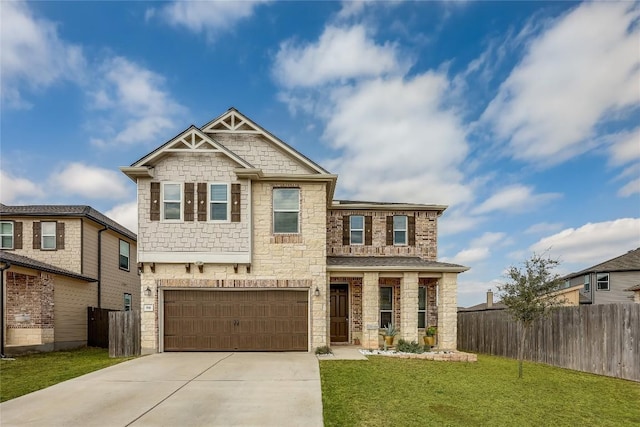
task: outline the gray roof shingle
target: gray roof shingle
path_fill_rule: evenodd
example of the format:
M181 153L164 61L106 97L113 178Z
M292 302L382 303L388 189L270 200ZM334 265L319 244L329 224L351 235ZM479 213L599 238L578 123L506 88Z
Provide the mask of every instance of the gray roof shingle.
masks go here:
M136 234L90 206L84 205L28 205L12 206L0 204L0 216L34 216L38 217L57 216L84 217L88 218L121 234L137 242Z
M627 253L593 266L565 276L567 279L582 275L589 273L620 271L640 271L640 248L628 251Z
M46 272L65 276L89 282L97 282L97 279L87 276L75 273L71 271L64 269L27 257L10 252L4 251L0 251L0 261L6 263L13 265L24 267Z

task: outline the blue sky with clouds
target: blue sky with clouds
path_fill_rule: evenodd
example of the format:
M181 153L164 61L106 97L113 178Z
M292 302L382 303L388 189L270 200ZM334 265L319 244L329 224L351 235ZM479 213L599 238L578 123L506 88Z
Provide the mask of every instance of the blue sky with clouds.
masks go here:
M336 198L442 204L450 205L440 222L439 259L471 266L459 279L459 305L473 305L501 279L505 268L545 249L563 261L561 273L578 270L640 246L640 3L628 2L587 3L567 2L85 2L2 2L1 7L1 201L6 204L64 203L89 204L135 230L135 187L117 168L128 165L192 124L200 126L233 106L276 135L339 176Z

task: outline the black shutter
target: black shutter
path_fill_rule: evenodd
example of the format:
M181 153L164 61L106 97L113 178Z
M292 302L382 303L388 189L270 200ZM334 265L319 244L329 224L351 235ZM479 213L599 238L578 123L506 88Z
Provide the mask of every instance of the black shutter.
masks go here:
M56 250L60 250L65 249L65 223L61 222L56 222Z
M231 184L231 222L241 222L241 205L240 201L241 191L241 186L239 183Z
M365 245L371 246L372 244L372 217L370 216L365 216Z
M386 219L386 245L391 246L394 244L393 227L393 216L387 216Z
M23 223L21 222L14 222L13 248L16 249L23 249Z
M207 183L198 183L197 186L198 210L197 208L198 217L198 221L207 221Z
M184 215L184 221L194 221L194 183L185 183L184 204L184 209L183 207Z
M41 235L41 223L39 222L34 222L33 225L33 249L41 249L41 238L40 233Z
M160 182L151 182L150 195L150 221L160 221Z
M351 244L350 243L350 216L345 215L345 216L341 217L343 218L342 229L343 229L342 244L346 246Z
M415 216L408 216L407 220L408 226L407 225L408 231L408 245L413 246L417 245L416 244L416 237Z

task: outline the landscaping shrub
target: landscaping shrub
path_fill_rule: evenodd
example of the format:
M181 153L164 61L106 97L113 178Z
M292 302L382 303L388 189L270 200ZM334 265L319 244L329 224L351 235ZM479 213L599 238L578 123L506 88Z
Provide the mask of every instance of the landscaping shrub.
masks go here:
M331 349L329 346L325 345L326 346L321 346L316 348L315 353L317 355L324 355L333 354Z
M414 353L419 354L424 352L424 347L419 344L415 341L408 342L407 340L400 339L396 348L398 352L410 353Z

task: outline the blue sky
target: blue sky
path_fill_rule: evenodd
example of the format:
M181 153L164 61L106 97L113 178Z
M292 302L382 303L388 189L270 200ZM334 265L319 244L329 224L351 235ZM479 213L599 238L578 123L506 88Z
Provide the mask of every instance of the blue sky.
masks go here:
M7 204L63 203L89 204L135 230L135 186L117 168L131 163L191 125L201 126L232 106L339 176L336 198L442 204L450 205L440 222L439 259L472 267L459 278L459 306L482 302L485 291L502 281L505 268L545 250L562 261L561 274L577 270L640 247L640 4L632 2L585 3L567 2L30 2L1 2L1 201Z

